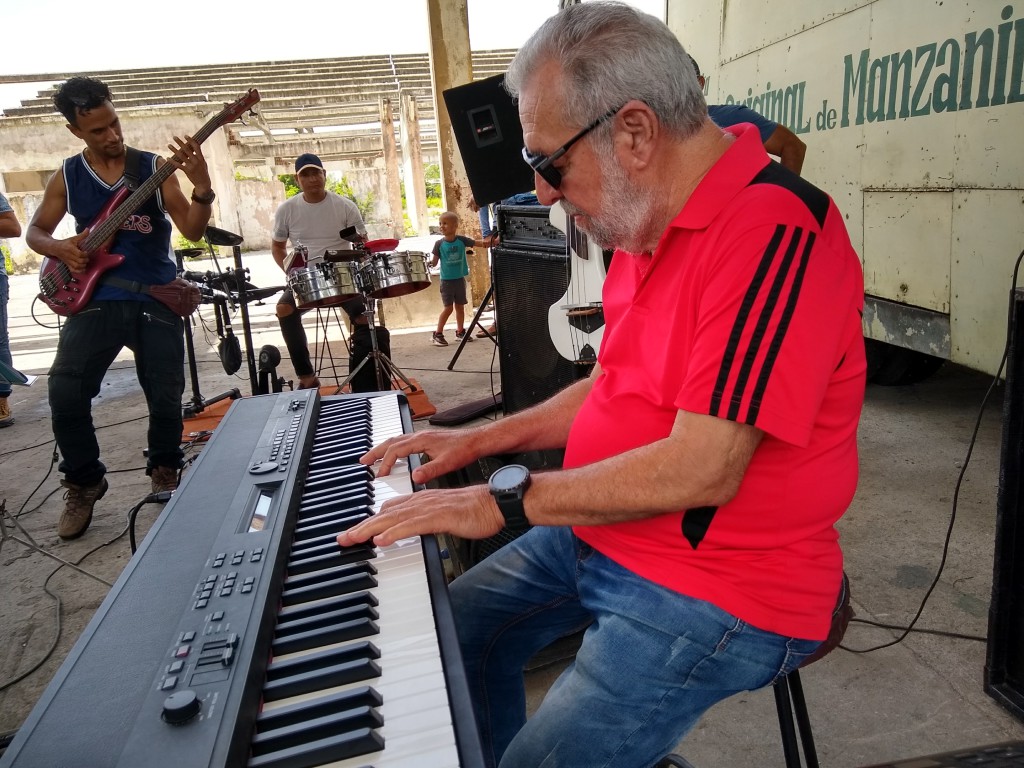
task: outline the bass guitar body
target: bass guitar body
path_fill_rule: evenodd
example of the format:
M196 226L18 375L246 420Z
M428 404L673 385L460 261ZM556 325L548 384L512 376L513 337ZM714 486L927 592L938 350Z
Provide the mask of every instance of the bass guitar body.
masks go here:
M578 230L559 203L552 206L549 213L550 223L566 234L568 254L568 286L565 294L548 309L548 323L552 343L560 356L575 363L590 365L596 362L605 325L603 311L602 292L607 270L603 250L598 245L590 243L584 232Z
M88 303L103 275L123 263L125 256L110 252L102 245L90 254L89 262L84 273L74 273L61 260L48 256L43 258L39 272L40 299L56 314L67 317L76 313ZM109 219L112 213L129 194L127 188L121 188L108 202L90 227L90 231L96 231Z

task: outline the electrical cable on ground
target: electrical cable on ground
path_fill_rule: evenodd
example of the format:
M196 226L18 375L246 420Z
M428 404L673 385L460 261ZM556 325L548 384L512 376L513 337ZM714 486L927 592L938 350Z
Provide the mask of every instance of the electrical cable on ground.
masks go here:
M951 637L962 637L966 639L980 639L974 636L961 636L954 633L946 633L936 630L919 630L914 627L920 618L931 595L938 584L946 563L954 525L956 520L959 498L962 483L971 459L984 414L990 398L998 383L1008 358L1010 344L1012 316L1008 313L1006 338L999 366L982 400L962 466L955 485L950 517L943 544L940 561L936 573L921 602L914 617L906 627L893 626L888 628L899 630L903 633L891 641L864 649L856 649L840 644L839 647L850 652L862 654L889 647L898 644L912 632L926 632L932 634L944 634ZM1019 271L1024 255L1023 250L1018 256L1014 265L1010 293L1011 303L1017 288ZM855 618L850 621L879 626L883 625Z

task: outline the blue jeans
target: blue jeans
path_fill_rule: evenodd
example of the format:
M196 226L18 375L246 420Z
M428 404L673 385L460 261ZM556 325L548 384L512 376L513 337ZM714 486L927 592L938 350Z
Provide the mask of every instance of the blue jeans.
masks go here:
M2 262L2 255L0 255L0 360L9 366L13 366L12 355L11 357L8 329L8 315L7 308L9 297L9 279L5 267ZM8 397L12 391L11 386L0 382L0 397Z
M641 768L655 765L694 726L707 708L735 693L766 686L793 670L820 645L819 641L791 639L755 628L708 603L662 588L626 570L575 537L569 528L536 527L463 574L450 585L457 629L488 765L506 768ZM556 639L590 624L574 661L554 683L537 712L527 722L522 668L532 655Z
M153 301L94 301L63 323L54 361L49 373L48 388L53 432L62 457L59 468L69 482L79 485L96 485L105 474L91 414L91 401L99 392L104 375L122 349L126 346L134 352L137 375L149 407L148 466L181 467L183 455L181 448L184 341L182 319L160 303Z

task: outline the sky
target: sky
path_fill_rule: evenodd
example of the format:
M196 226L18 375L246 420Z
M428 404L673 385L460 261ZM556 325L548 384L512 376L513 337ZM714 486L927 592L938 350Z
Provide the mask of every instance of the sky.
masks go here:
M0 50L0 77L5 75L267 61L393 53L422 53L428 51L427 0L308 0L302 3L243 3L213 0L182 6L145 0L109 0L99 3L85 3L80 0L0 0L4 7L3 20L4 40ZM558 0L467 0L472 49L518 48L543 20L558 10ZM0 86L0 109L17 105L18 97L34 97L37 86ZM665 0L627 0L629 4L663 19Z

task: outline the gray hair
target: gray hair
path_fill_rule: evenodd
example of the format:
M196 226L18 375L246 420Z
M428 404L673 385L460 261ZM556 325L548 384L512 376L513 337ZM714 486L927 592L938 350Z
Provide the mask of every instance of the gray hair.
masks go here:
M679 138L687 138L695 133L707 117L706 104L688 55L679 41L664 23L652 16L617 2L588 2L571 6L546 20L520 49L511 63L505 77L505 87L515 98L534 72L549 60L556 60L565 74L562 119L567 123L583 126L604 113L634 99L642 101L652 109L665 129Z

